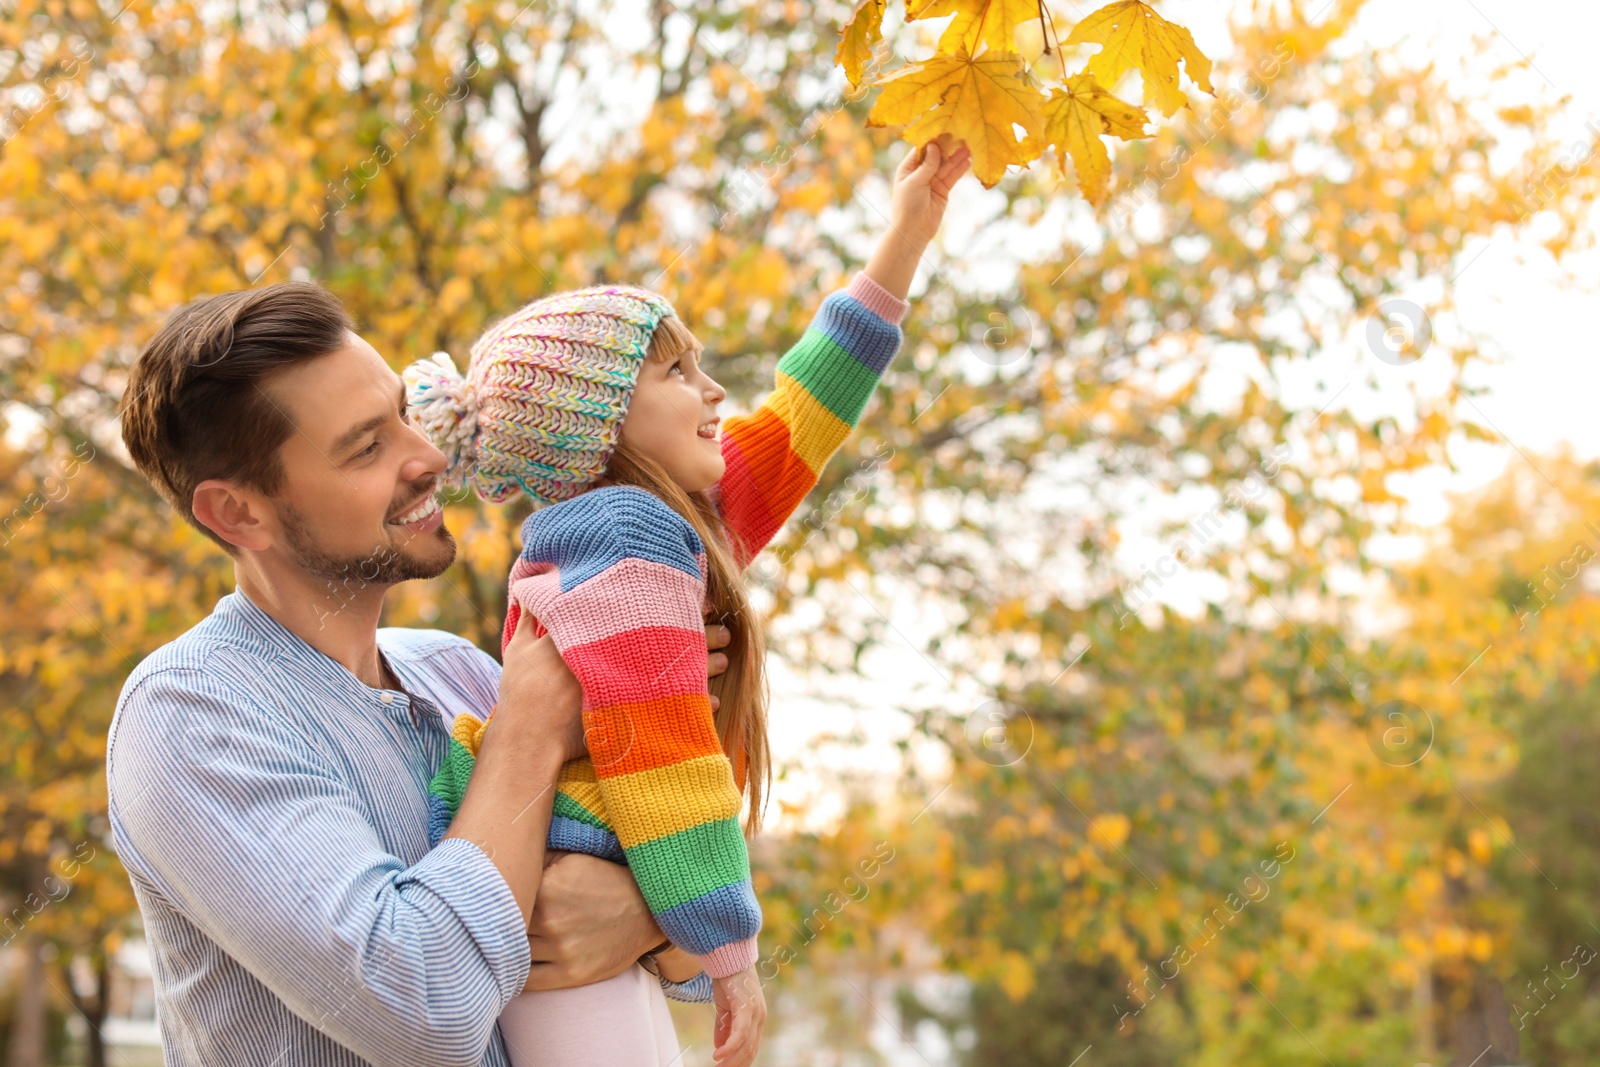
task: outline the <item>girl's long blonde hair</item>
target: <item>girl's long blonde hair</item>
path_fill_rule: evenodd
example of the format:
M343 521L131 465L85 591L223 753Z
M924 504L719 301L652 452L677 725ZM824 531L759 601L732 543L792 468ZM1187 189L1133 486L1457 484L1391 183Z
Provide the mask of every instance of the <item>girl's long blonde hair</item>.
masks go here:
M611 484L633 485L653 493L689 521L705 546L707 561L707 622L728 626L732 640L723 650L729 660L726 671L710 679L709 687L720 703L713 717L721 744L733 763L736 784L750 798L744 833L751 838L759 831L771 776L766 719L770 695L765 668L765 638L763 621L750 604L736 560L732 537L707 491L688 493L657 463L625 441L618 442L603 478ZM651 360L669 360L690 347L697 352L703 347L680 320L670 315L661 320L651 338L648 355Z

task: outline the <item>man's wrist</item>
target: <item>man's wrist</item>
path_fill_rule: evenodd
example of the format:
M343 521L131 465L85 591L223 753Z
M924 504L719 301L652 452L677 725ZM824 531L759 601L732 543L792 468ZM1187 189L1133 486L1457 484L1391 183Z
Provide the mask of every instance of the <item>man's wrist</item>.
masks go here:
M541 782L555 777L566 761L549 739L518 727L514 715L508 716L502 706L497 704L491 713L480 742L478 757L480 763L487 759L493 761L510 759L527 772L529 778Z

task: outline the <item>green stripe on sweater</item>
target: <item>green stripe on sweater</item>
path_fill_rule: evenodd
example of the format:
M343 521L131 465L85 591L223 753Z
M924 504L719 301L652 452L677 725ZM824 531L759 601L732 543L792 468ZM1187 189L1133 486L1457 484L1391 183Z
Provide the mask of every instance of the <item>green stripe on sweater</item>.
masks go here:
M658 914L727 885L736 884L749 877L748 852L735 817L702 824L625 850L625 855L652 913Z
M439 770L430 783L428 792L443 798L453 816L458 811L472 772L475 761L473 756L456 738L450 737L447 753Z
M554 802L553 815L565 817L607 831L612 829L607 823L566 794L557 792Z
M811 328L796 346L786 353L777 366L777 371L793 377L828 410L852 428L856 425L879 380L879 375L875 374L829 336Z

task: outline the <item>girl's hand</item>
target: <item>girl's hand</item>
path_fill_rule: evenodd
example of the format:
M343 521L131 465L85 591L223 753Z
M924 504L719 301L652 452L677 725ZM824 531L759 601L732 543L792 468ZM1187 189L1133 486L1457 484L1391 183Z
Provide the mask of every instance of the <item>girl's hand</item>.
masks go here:
M941 134L939 138L907 153L896 169L891 204L891 232L917 248L919 256L937 233L942 221L951 188L970 168L971 153L966 145L956 145L949 134Z
M970 150L964 145L957 147L947 133L917 149L908 152L896 169L891 206L890 225L864 269L867 276L897 298L904 300L922 255L941 225L951 188L970 167Z
M747 1067L754 1063L767 1013L763 990L754 965L726 978L713 979L713 997L716 1010L714 1061L718 1067Z

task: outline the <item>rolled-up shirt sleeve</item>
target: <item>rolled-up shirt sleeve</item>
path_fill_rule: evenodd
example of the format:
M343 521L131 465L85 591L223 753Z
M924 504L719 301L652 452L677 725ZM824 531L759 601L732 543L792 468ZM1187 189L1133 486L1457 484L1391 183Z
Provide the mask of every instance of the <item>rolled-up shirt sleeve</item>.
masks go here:
M360 797L333 756L317 750L281 709L220 683L199 670L177 669L151 674L125 699L108 759L112 827L119 856L298 1015L348 1049L373 1062L430 1065L479 1064L502 1007L524 987L532 964L523 915L500 873L483 851L464 839L446 839L410 867L385 850Z

